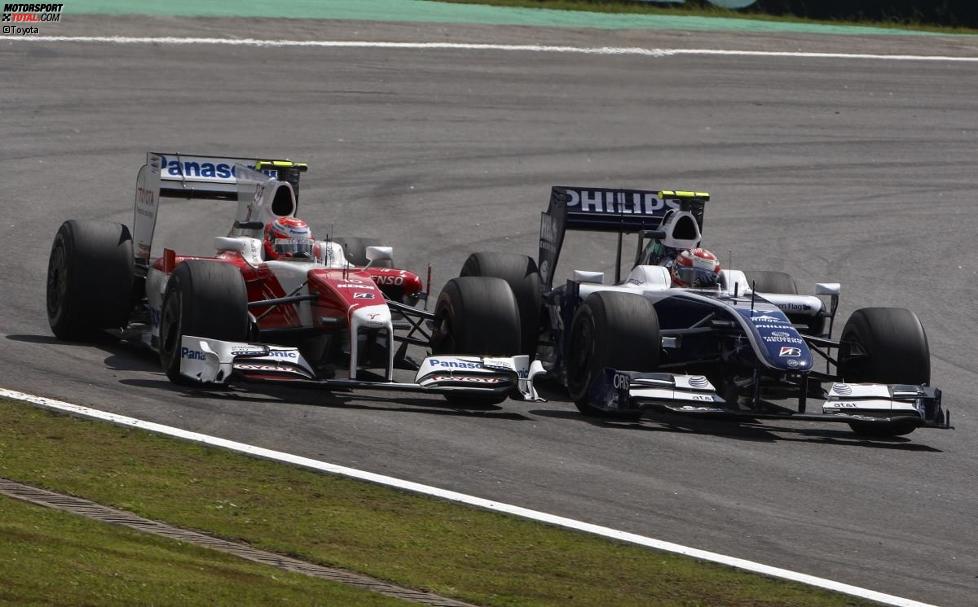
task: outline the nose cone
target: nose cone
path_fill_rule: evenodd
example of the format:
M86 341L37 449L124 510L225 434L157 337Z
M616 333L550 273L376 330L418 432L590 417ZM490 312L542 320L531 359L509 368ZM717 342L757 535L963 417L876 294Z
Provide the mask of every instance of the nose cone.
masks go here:
M361 328L384 328L390 326L391 322L390 310L386 304L359 307L352 310L351 317L351 325Z
M773 368L791 371L808 371L814 366L812 354L805 341L781 310L761 310L747 311L743 314L748 320L760 354Z

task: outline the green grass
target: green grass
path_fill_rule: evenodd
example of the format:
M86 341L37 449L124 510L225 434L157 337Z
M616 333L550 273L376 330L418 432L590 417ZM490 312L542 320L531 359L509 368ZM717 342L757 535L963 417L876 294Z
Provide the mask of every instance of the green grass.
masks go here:
M0 496L0 604L66 606L89 605L293 605L395 606L409 603L328 581L283 571L205 549Z
M240 541L270 550L486 605L623 605L829 606L869 604L844 596L672 555L344 478L332 476L109 424L52 414L20 403L0 400L0 476L129 510L146 517Z
M732 10L710 5L699 6L688 4L671 6L624 0L435 0L441 2L459 4L470 4L511 7L623 14L718 17L776 22L840 26L864 26L930 32L948 34L978 34L978 29L965 27L945 26L916 22L853 20L826 20L808 19L791 15L772 15L746 10Z

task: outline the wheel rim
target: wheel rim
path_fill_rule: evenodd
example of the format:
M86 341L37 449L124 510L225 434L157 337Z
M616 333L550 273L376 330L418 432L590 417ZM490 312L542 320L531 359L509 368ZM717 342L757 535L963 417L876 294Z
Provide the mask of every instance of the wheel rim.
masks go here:
M593 357L593 328L590 322L583 318L573 326L568 363L568 387L578 396L588 384L590 373L590 367Z
M47 278L47 311L50 319L59 318L62 314L68 286L64 245L59 239L52 252Z
M160 322L160 351L165 364L169 365L172 361L175 353L179 350L179 343L182 322L180 294L175 291L166 298Z
M436 319L436 329L433 333L432 345L432 349L435 354L457 353L456 343L450 322L447 313Z

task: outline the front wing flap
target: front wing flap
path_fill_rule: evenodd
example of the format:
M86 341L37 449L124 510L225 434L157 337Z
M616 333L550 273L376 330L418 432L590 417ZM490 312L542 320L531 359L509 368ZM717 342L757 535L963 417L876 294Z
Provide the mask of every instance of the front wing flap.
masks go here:
M834 383L829 391L822 408L824 415L848 418L856 418L860 421L883 422L902 420L911 420L918 422L920 426L946 428L950 427L949 415L941 406L941 390L930 386L916 385L897 385L842 383Z
M188 379L204 384L226 384L235 380L308 383L330 388L346 389L359 388L468 395L507 395L524 401L542 401L533 385L534 378L545 372L539 361L530 362L529 356L494 357L451 355L427 357L421 364L413 383L403 382L322 378L302 355L298 348L265 344L234 342L191 336L183 336L181 346L180 374Z
M723 413L727 411L725 401L717 394L713 385L703 376L666 373L623 371L606 368L598 381L592 383L590 395L590 404L600 409L608 411L621 411L655 407L663 408L680 412L701 412Z

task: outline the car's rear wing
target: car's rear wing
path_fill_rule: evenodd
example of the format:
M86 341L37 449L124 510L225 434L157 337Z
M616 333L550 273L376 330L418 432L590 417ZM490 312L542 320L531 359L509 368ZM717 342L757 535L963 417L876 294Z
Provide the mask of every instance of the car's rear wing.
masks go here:
M253 158L204 156L175 153L162 153L148 152L146 161L137 174L133 227L134 253L138 266L145 267L149 260L160 201L167 198L235 201L239 203L239 210L235 225L250 219L252 207L266 196L270 201L269 208L280 207L280 215L293 215L297 205L300 175L307 170L307 164L284 160ZM283 185L288 192L280 192L278 187L268 189L267 184Z
M702 231L705 202L709 200L709 193L668 190L655 191L565 186L553 186L548 209L541 214L541 223L539 253L539 269L543 285L549 289L552 284L554 270L558 260L565 232L571 230L613 232L621 234L639 232L658 229L667 213L673 209L690 211Z

